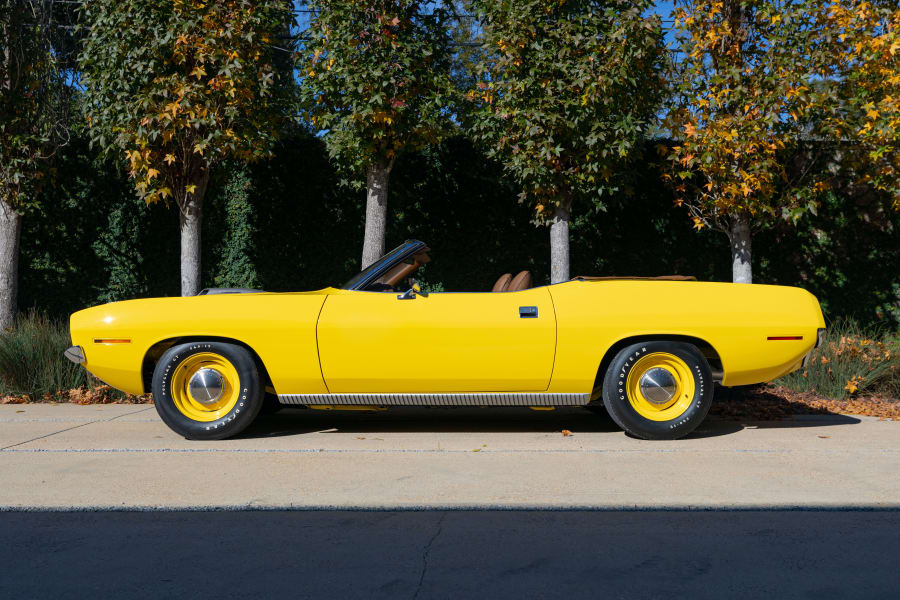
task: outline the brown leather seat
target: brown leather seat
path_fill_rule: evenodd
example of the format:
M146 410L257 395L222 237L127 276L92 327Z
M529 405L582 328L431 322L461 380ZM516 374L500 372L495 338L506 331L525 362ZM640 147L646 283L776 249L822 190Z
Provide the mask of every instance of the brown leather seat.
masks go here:
M520 272L512 279L507 288L506 291L513 292L524 290L530 288L532 285L532 276L530 272L526 270Z
M505 273L500 276L493 286L491 292L502 292L506 291L513 276L509 273Z

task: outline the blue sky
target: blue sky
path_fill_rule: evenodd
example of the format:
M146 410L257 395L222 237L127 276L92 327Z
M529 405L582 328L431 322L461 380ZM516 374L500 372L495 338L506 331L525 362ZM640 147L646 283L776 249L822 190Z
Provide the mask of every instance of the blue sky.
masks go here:
M659 15L664 20L663 25L666 35L666 42L671 45L674 40L671 31L671 14L673 6L672 0L658 0L654 5L652 12ZM301 12L297 15L298 30L302 31L308 26L309 18L309 14ZM297 10L303 10L299 0L294 0L294 8Z
M653 12L659 15L663 20L663 28L666 33L666 42L671 46L674 42L674 37L671 28L672 28L671 15L673 7L673 2L670 0L665 1L656 1Z

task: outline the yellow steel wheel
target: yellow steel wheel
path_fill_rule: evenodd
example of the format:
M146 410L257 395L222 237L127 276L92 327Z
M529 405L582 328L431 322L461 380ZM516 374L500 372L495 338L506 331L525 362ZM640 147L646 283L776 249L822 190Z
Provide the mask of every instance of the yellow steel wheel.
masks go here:
M171 396L174 406L185 416L195 421L204 422L214 421L228 414L236 405L240 396L240 379L234 366L223 356L209 351L188 356L176 367L171 379Z
M644 418L655 421L668 421L676 419L685 413L692 403L695 392L695 385L693 373L684 360L673 354L665 352L654 352L646 355L637 360L630 370L625 383L627 397L633 409Z

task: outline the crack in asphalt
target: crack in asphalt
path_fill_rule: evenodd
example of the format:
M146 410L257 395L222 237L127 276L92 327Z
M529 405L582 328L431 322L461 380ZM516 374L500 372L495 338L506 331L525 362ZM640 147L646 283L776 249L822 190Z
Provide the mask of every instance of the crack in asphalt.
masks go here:
M436 531L428 542L424 549L422 558L423 563L418 585L412 598L416 600L421 590L428 567L428 557L435 540L441 535L444 520L448 514L447 512L443 512L438 520Z
M46 434L21 442L13 444L0 448L0 452L35 441L53 436L64 432L69 431L92 424L112 421L122 417L135 414L149 410L151 407L135 411L118 415L110 418L93 420Z

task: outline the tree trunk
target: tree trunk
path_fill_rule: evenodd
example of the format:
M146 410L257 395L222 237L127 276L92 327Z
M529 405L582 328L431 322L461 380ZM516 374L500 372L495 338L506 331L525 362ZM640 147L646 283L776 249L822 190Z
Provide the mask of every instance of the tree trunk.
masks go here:
M385 254L385 233L386 227L388 187L391 168L391 163L380 161L369 166L367 173L367 197L365 227L362 257L362 268L364 269Z
M733 218L729 234L732 256L733 283L752 283L751 242L751 234L749 216L741 213Z
M0 200L0 329L6 329L14 327L17 310L19 246L22 224L22 216L17 212L4 200Z
M193 194L187 194L180 207L181 263L181 296L194 296L201 290L201 242L202 208L209 176L208 168L201 177Z
M569 226L571 207L571 200L565 197L554 210L550 228L551 250L551 284L560 283L570 279L570 259Z

